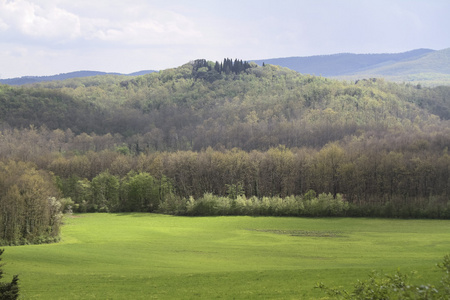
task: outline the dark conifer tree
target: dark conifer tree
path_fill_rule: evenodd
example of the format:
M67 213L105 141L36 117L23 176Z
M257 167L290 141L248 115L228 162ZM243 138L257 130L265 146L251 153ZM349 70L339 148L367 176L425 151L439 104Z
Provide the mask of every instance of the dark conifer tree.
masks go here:
M19 296L18 275L15 275L10 283L6 283L0 282L0 299L5 300L13 300L18 298ZM3 271L4 270L0 269L0 279L4 278L3 277ZM0 257L3 253L5 249L0 249ZM0 268L4 265L0 264ZM1 257L0 260L1 262Z
M214 67L214 70L219 73L221 72L221 66L217 60Z

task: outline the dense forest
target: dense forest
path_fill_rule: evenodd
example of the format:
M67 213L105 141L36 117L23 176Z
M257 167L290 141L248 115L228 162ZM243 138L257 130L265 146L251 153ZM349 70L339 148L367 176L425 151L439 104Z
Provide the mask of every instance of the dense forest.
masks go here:
M418 218L450 218L450 155L447 150L450 145L450 86L430 88L407 84L395 84L378 78L348 82L306 75L272 65L259 66L239 60L225 59L221 62L197 60L177 68L135 77L128 77L108 75L64 80L17 87L0 84L0 240L5 244L52 241L57 239L62 211L95 212L145 211L187 215L213 215L224 214L318 216L368 216Z

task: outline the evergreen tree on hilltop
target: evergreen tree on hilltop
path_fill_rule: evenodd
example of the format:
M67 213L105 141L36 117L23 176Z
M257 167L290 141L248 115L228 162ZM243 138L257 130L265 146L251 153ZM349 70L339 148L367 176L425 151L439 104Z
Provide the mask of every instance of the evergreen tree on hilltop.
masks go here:
M13 300L18 298L19 294L18 279L18 275L14 275L12 280L10 283L6 283L0 282L0 299L5 300ZM0 279L4 278L3 277L3 271L4 270L0 269ZM0 257L3 253L5 249L0 249ZM0 268L4 265L0 264ZM1 257L0 260L1 262Z
M208 70L212 70L211 69L208 63L205 59L198 59L193 62L193 71L196 72L200 69L203 68L208 68Z
M210 81L214 81L214 80L222 77L217 75L226 74L226 75L233 74L239 74L252 67L249 62L237 59L233 60L226 57L220 64L217 60L215 63L209 62L204 59L198 59L192 62L193 68L192 74L193 74L195 78L199 78L206 79Z
M215 63L214 70L219 73L220 73L222 68L222 64L218 64L220 63L217 61Z
M244 71L252 67L250 65L247 61L238 60L238 59L233 60L228 58L225 58L219 69L220 73L230 74L231 73L239 74ZM215 64L219 66L218 62Z

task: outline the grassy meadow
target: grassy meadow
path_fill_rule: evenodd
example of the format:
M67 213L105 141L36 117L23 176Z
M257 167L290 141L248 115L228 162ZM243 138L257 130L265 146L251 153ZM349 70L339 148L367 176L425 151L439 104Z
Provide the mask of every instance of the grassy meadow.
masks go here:
M184 217L139 213L127 214L84 214L65 217L61 243L53 244L6 247L3 255L5 279L9 279L14 274L19 274L22 299L254 299L259 298L274 299L315 299L326 296L319 290L313 288L320 280L330 286L342 286L350 288L357 279L365 279L372 269L391 274L398 269L405 273L414 270L419 271L415 278L419 282L428 283L437 282L441 277L441 272L435 266L450 249L450 221L440 220L408 220L349 218L328 218L324 219L259 217Z

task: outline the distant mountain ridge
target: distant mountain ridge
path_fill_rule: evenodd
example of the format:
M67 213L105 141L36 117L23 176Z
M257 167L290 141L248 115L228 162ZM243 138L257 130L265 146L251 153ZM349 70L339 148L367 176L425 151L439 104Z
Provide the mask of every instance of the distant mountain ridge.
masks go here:
M450 48L438 51L433 51L426 54L410 60L405 60L380 66L375 66L372 68L370 70L372 74L388 75L406 75L414 73L433 73L450 74Z
M436 52L435 50L427 49L417 49L411 51L393 54L360 54L344 53L328 55L322 55L302 57L295 57L277 58L257 60L252 60L259 65L266 64L277 65L291 69L300 73L310 74L314 75L327 77L334 76L350 75L370 70L375 68L400 62L416 60L430 53Z
M126 74L110 72L90 71L78 71L47 76L26 76L14 78L6 79L0 79L0 83L4 84L13 85L20 85L36 83L41 82L64 80L74 78L89 77L93 76L110 75L136 76L144 75L149 73L158 72L153 70L142 70L134 73Z
M418 49L401 53L383 54L355 54L347 53L301 57L274 58L270 59L251 60L259 65L266 64L271 64L285 67L300 73L339 79L345 79L349 80L374 77L382 77L392 81L401 82L409 82L424 83L428 85L450 85L450 48L441 50L423 49Z

